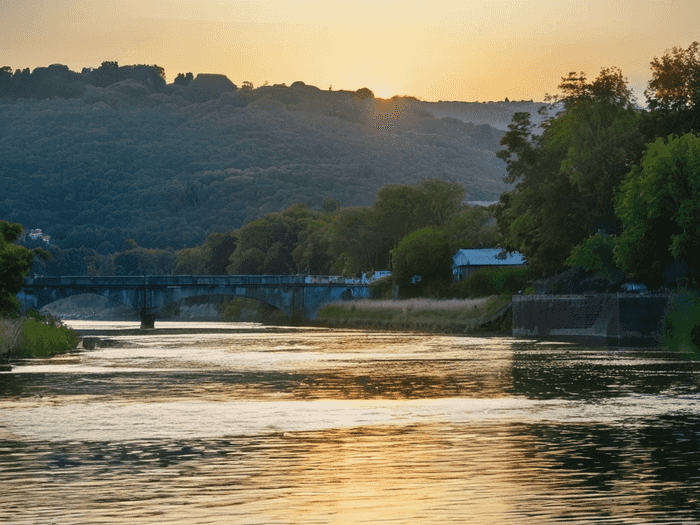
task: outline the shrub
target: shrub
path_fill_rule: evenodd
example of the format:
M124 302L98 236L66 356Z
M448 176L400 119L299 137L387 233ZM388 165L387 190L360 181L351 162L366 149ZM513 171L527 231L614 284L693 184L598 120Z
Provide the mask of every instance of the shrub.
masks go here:
M673 306L667 315L665 322L666 331L665 340L671 350L700 354L700 297L697 292L685 292L674 300Z
M452 296L465 298L468 297L482 297L491 295L516 294L527 289L528 285L527 279L529 274L529 268L486 268L471 274L461 281L452 284L450 291Z
M601 234L597 234L590 237L580 244L574 247L565 264L571 266L580 266L588 272L593 273L601 272L608 278L612 277L615 269L614 258L614 253L617 239L613 236L604 236Z
M80 340L79 335L73 330L65 326L57 319L50 316L44 316L35 311L30 310L23 324L22 342L17 351L17 357L43 357L65 352L75 348Z

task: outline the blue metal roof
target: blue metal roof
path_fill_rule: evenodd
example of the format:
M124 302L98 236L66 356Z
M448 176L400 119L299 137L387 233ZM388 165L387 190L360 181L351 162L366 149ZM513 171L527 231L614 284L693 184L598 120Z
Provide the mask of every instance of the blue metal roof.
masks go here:
M498 256L503 250L496 248L488 249L460 249L453 257L453 267L468 266L514 265L525 265L526 261L523 255L518 252L505 253L505 259L499 259Z

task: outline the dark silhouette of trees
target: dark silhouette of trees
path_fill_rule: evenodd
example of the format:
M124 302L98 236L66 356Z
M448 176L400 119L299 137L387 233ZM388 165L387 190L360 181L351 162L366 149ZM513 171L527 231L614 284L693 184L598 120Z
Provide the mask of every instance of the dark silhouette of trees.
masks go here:
M370 89L366 88L360 88L355 92L354 96L359 99L371 99L375 98L374 94Z
M193 73L189 72L185 74L182 73L178 73L174 80L174 83L185 87L189 85L189 84L193 79L194 78Z
M672 133L681 134L692 132L700 132L700 43L694 42L685 49L676 47L666 51L661 58L655 57L651 63L652 79L648 82L645 94L649 102L649 111L645 116L643 130L647 141L652 141L657 137L665 137Z
M634 105L634 99L619 68L602 69L597 78L590 83L584 74L571 73L562 79L559 95L548 97L550 104L562 107L563 111L542 123L542 133L536 135L528 113L517 113L500 143L507 148L497 154L507 162L507 182L517 182L515 189L502 195L496 213L503 244L507 250L523 252L532 267L541 271L553 271L562 267L572 248L599 230L615 233L618 229L613 202L614 192L638 157L642 142L638 127L639 115Z

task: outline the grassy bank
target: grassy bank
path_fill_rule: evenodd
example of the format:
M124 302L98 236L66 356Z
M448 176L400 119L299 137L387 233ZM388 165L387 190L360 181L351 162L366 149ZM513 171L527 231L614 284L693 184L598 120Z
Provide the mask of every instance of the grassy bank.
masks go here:
M507 322L496 322L485 328L484 324L510 303L510 295L471 299L362 300L332 303L320 308L316 322L325 326L334 327L402 330L423 331L441 333L476 333L480 331L505 332L509 327Z
M64 353L77 347L80 338L77 332L65 326L57 319L52 317L34 313L25 318L17 319L8 319L0 318L0 359L7 361L13 358L38 357L45 357L60 353Z

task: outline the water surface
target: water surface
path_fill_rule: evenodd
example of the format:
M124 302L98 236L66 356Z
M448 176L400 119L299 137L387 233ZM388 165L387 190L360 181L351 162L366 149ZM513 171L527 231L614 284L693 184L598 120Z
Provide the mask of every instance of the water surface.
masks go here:
M0 521L11 523L286 523L692 523L700 523L700 397L698 392L699 362L663 349L610 349L502 338L482 338L345 330L271 328L252 324L157 323L157 331L138 333L136 323L71 322L80 330L110 330L103 346L49 359L22 363L0 377Z

